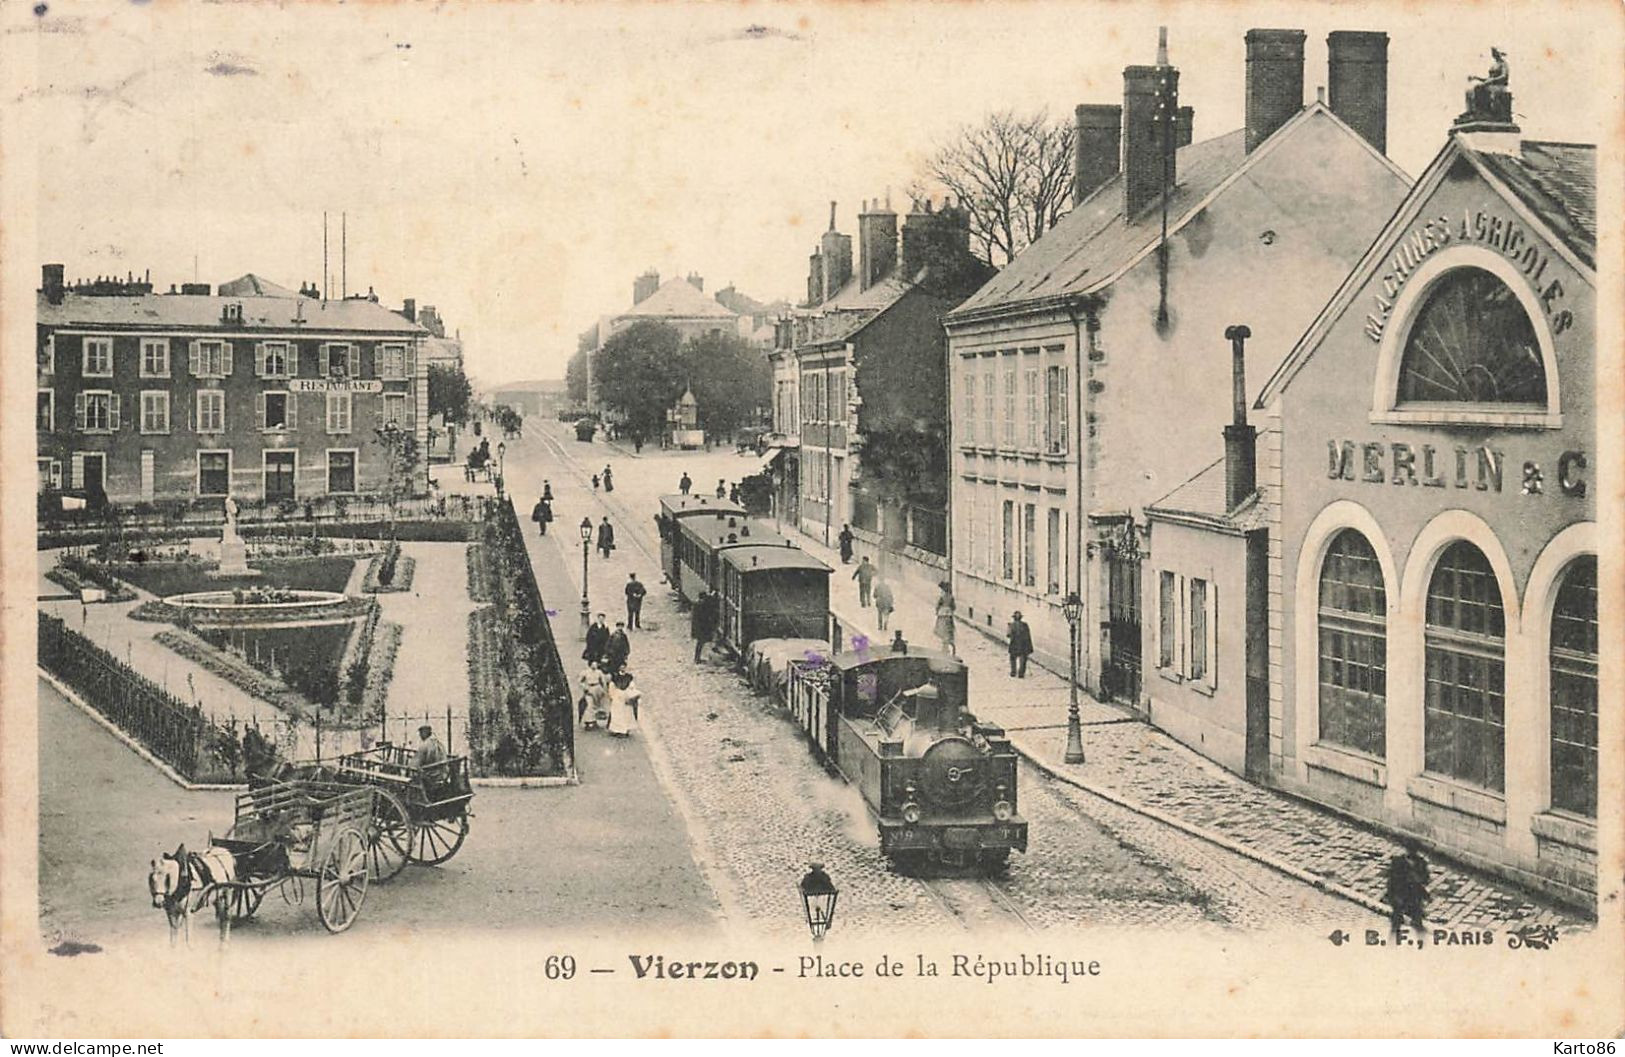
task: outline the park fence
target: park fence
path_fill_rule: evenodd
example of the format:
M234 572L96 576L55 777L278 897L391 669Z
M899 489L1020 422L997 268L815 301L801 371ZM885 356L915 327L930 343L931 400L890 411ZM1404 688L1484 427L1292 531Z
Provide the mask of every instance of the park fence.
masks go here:
M189 781L233 781L241 779L240 741L233 725L224 727L211 721L201 708L185 703L56 618L40 612L38 619L39 664L73 690L85 703Z

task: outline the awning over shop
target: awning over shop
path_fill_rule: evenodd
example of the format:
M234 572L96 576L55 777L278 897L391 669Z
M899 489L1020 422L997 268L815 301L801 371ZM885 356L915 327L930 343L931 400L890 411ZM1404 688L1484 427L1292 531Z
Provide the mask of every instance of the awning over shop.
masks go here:
M756 457L754 466L741 477L755 476L771 472L775 463L788 451L795 449L798 445L794 442L788 443L781 442L770 444L762 455Z

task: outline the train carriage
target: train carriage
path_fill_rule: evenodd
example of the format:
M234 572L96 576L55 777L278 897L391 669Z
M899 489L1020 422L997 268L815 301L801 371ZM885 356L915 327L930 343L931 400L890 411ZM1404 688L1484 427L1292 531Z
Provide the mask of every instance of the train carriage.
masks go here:
M714 576L711 550L717 539L726 540L732 521L732 530L736 533L747 517L742 506L709 496L676 494L660 498L660 512L656 518L661 544L661 569L685 601L692 602L702 590L709 587Z
M749 643L761 639L829 639L829 580L832 570L827 564L786 542L764 542L725 545L714 552L719 572L716 580L720 597L720 624L717 637L724 647L743 659Z

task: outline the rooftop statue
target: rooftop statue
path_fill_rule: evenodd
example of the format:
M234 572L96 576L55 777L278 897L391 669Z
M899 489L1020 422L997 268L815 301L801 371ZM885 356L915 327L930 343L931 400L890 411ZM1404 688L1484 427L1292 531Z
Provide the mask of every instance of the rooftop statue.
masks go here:
M1500 49L1491 47L1492 62L1486 76L1470 75L1466 97L1466 111L1455 121L1458 125L1478 123L1512 124L1512 98L1509 88L1509 70L1505 55Z

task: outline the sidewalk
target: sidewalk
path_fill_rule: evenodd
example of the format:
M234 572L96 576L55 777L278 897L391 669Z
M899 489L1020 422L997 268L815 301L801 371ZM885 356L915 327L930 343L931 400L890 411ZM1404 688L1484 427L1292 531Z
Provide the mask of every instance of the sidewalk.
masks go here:
M1065 679L1032 664L1024 681L1010 677L1005 647L961 621L956 634L958 655L971 667L970 692L974 714L1004 727L1017 750L1037 767L1074 786L1170 824L1288 874L1345 895L1375 910L1383 905L1387 862L1399 847L1384 836L1337 815L1249 782L1201 757L1119 705L1099 702L1079 690L1086 763L1063 763L1069 693ZM1433 860L1429 923L1458 928L1487 928L1520 924L1589 927L1586 917L1541 901L1509 884ZM875 612L858 605L858 587L852 576L865 549L857 549L852 565L842 565L837 551L798 533L798 544L833 567L830 606L850 634L861 631L877 643L890 642L893 629L901 629L907 642L926 649L941 649L933 634L935 600L899 581L892 582L897 605L885 633L877 629Z

